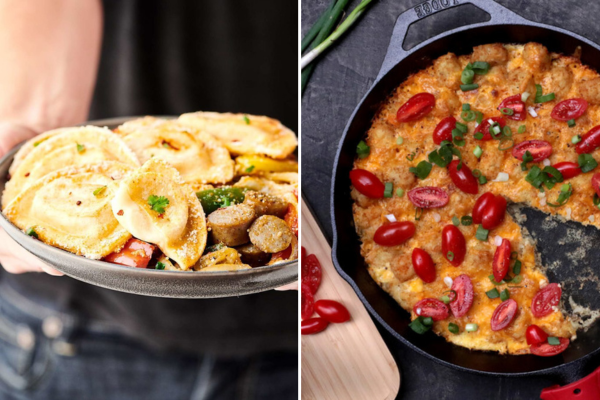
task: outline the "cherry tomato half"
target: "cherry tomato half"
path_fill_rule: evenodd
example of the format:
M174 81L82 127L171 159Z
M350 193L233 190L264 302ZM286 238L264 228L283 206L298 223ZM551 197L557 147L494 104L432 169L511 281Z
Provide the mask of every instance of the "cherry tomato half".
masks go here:
M316 318L310 318L302 321L301 326L301 334L306 335L315 334L321 332L326 329L330 322L322 318L314 317Z
M538 162L543 160L549 157L552 153L552 147L550 143L546 141L538 140L530 140L519 143L515 146L512 151L512 155L516 158L522 161L524 155L526 151L530 152L533 158L533 162Z
M433 135L433 140L435 144L440 145L444 141L452 141L452 130L455 129L457 120L451 116L443 119L439 122L434 130Z
M550 283L536 294L532 300L531 309L533 315L537 318L541 318L546 316L550 314L554 311L553 308L559 305L562 291L558 284L554 283Z
M505 115L506 118L513 120L521 121L526 119L527 112L526 110L525 103L521 100L521 96L522 95L518 94L505 98L499 106L498 111L504 108L508 108L513 110L513 115Z
M497 331L501 330L505 328L512 322L515 317L517 312L518 306L517 302L513 299L509 299L502 302L495 310L492 316L491 323L491 327L492 331Z
M495 201L495 196L490 192L486 192L477 199L474 205L472 213L473 224L480 224L482 220L483 215L485 211L491 202Z
M585 112L588 106L587 101L581 98L573 98L571 99L564 100L555 105L551 113L551 117L556 120L563 121L568 121L572 119L576 119L582 116Z
M435 281L436 275L436 271L435 266L431 257L426 251L420 248L414 248L412 254L412 264L415 272L420 279L426 283L430 283Z
M499 226L503 221L505 217L506 210L507 204L506 199L501 195L496 195L493 200L485 209L482 218L481 226L482 225L484 229L490 230L495 228Z
M329 322L334 323L342 323L348 321L350 318L350 314L345 306L338 302L333 300L329 300L323 299L324 300L319 300L314 304L314 308L317 314Z
M418 316L427 317L431 317L435 321L439 321L448 318L449 314L449 310L447 306L441 301L437 299L433 298L428 298L418 301L413 308L413 310Z
M478 181L469 168L465 163L458 160L453 160L448 166L449 175L453 183L462 191L466 193L473 194L478 194ZM458 171L458 164L461 163L461 167Z
M548 334L544 331L537 325L529 325L526 331L526 340L529 345L534 345L541 344L547 342Z
M555 168L560 172L564 179L569 179L574 177L580 174L581 170L578 163L574 162L564 161L565 162L560 162L551 166Z
M383 225L376 230L374 237L374 242L382 246L394 246L399 245L405 242L413 236L416 230L414 223L410 221L397 221L389 223Z
M451 289L456 292L456 298L449 303L453 315L457 318L462 317L467 314L473 303L474 297L474 291L472 283L468 275L462 274L454 279Z
M560 344L558 345L551 345L548 343L544 343L536 345L532 345L530 348L531 353L538 356L543 356L548 357L556 355L562 353L568 347L570 342L568 338L559 338Z
M464 260L466 252L466 243L465 238L459 228L451 224L444 226L442 233L442 251L444 256L453 266L458 267Z
M306 284L310 289L312 294L316 294L321 282L322 272L322 268L318 259L313 253L309 255L304 257L302 260L301 278L302 284Z
M577 144L575 149L578 154L585 154L593 152L596 148L600 146L600 125L598 125L589 130L587 133L582 136L582 140Z
M489 119L498 123L501 128L504 128L506 125L506 120L502 117L493 117L491 118L484 118L479 126L475 130L474 134L478 133L482 133L484 137L480 140L487 141L493 139L489 131L490 125Z
M362 194L368 197L373 198L382 198L384 194L385 189L385 185L372 173L366 170L360 169L355 169L350 172L350 178L353 186Z
M591 183L593 188L598 196L600 196L600 173L596 173L592 176Z
M449 199L448 193L444 190L440 188L436 187L417 187L411 190L407 193L409 199L415 207L422 208L437 208L445 206L448 203Z
M313 295L309 286L303 283L301 285L301 316L302 320L310 318L314 312L314 299Z
M508 239L503 238L501 245L497 247L494 257L493 262L493 272L494 278L496 282L501 282L504 278L508 272L510 264L511 247Z
M417 94L412 97L398 109L396 117L398 122L409 122L418 120L432 111L435 105L435 97L431 94L426 92Z

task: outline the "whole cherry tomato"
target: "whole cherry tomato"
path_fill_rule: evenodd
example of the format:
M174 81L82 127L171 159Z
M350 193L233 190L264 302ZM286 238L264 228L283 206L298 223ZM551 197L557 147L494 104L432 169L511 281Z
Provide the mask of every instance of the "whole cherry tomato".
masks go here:
M327 320L317 317L313 317L315 318L310 318L302 321L301 326L301 334L306 335L315 334L321 332L326 329L329 324Z
M432 111L435 105L435 97L429 93L419 93L412 97L398 109L396 117L398 122L409 122L418 120Z
M578 163L573 162L565 161L552 165L552 166L557 169L565 180L572 178L580 174L581 170Z
M510 264L511 247L508 239L503 238L501 245L497 247L494 257L493 262L493 272L494 278L496 282L501 282L504 278L508 272Z
M314 305L314 309L319 316L332 323L342 323L348 321L350 318L350 314L344 305L336 301L332 300L318 300Z
M581 98L574 98L570 99L564 100L559 103L555 105L551 113L551 117L556 120L563 121L568 121L572 119L576 119L583 115L587 109L588 105L587 101Z
M413 310L418 316L427 317L431 317L435 321L439 321L448 318L449 314L449 310L447 306L441 301L437 299L433 298L428 298L419 301L414 305Z
M533 324L529 325L526 331L526 340L529 345L535 345L547 342L548 334L538 326Z
M484 229L490 230L495 228L499 226L503 221L505 217L506 210L507 204L506 199L501 195L496 195L493 200L485 209L482 218L481 226L482 225Z
M382 198L384 194L385 189L385 185L372 173L366 170L360 169L355 169L350 172L350 178L353 186L362 194L368 197L373 198Z
M389 223L383 225L376 230L374 237L374 242L382 246L394 246L399 245L405 242L413 236L416 230L414 223L410 221L397 221Z
M456 128L456 119L451 116L443 119L439 122L434 130L433 135L433 139L434 143L438 145L442 143L442 141L452 141L452 130Z
M521 121L526 119L526 115L527 113L525 109L525 103L521 100L521 96L522 95L518 94L505 98L499 106L498 109L499 110L506 108L513 110L513 115L505 115L506 118L513 120Z
M302 266L301 271L301 275L302 285L306 284L310 289L312 294L316 294L321 282L322 272L322 268L318 259L315 254L311 254L304 257L301 261Z
M451 224L444 226L442 233L442 251L444 256L453 266L458 267L464 260L466 253L466 242L464 236L458 227Z
M550 143L546 141L538 140L530 140L519 143L515 146L512 151L512 155L516 158L522 161L524 154L528 150L533 158L533 162L538 162L543 160L549 157L552 153L552 147Z
M481 140L486 141L494 139L489 131L491 125L489 121L497 122L502 129L506 126L506 120L502 117L493 117L491 118L484 118L475 131L474 134L481 133L483 134L483 138Z
M591 181L592 185L593 188L598 196L600 196L600 173L595 173L592 177Z
M558 306L560 302L562 291L559 285L555 283L550 283L536 294L532 300L531 309L533 315L537 318L541 318L546 316L550 314L554 311L553 308Z
M436 277L436 273L435 266L431 257L426 251L420 248L414 248L412 254L412 262L415 272L420 279L426 283L430 283L434 281Z
M467 314L473 303L474 297L474 289L471 280L468 275L462 274L454 279L451 289L456 293L456 297L449 304L453 314L457 319Z
M307 256L307 252L305 248L303 247L305 246L301 246L301 257L302 259Z
M488 206L491 202L495 201L495 196L490 192L486 192L477 199L473 208L472 215L473 223L480 224L482 220L483 215Z
M501 330L505 328L512 322L515 317L517 312L518 306L517 302L513 299L507 299L497 306L492 316L491 323L491 327L492 331L497 331Z
M309 286L303 283L301 285L301 317L303 320L311 317L314 312L314 299L313 295Z
M449 175L453 183L462 191L466 193L473 194L478 194L478 181L469 168L464 162L457 160L453 160L448 166ZM458 171L458 164L461 163L461 167Z
M544 343L530 346L531 353L538 356L543 356L547 357L556 355L562 353L568 347L570 342L568 338L559 338L560 344L558 345L551 345L548 343Z
M448 193L444 190L440 188L436 187L416 187L407 193L409 199L415 207L422 208L437 208L445 206L448 203L449 199Z
M587 133L582 136L581 141L577 144L575 149L578 154L585 154L593 152L596 148L600 146L600 124L590 129Z

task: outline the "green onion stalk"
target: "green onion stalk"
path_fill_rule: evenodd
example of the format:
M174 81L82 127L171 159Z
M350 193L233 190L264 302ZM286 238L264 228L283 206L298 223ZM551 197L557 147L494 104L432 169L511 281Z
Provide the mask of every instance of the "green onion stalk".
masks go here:
M333 33L326 38L323 42L319 44L302 57L301 62L301 69L303 69L307 66L318 56L329 47L344 33L352 26L365 11L367 7L373 0L362 0L360 4L355 8ZM337 8L338 4L335 5L334 10Z

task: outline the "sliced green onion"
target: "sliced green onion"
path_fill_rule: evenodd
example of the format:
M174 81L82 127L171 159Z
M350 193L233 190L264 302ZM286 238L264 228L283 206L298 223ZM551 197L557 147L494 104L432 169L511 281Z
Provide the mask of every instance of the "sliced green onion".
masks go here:
M476 121L478 125L482 123L483 119L483 113L479 111L475 111L476 117Z
M468 126L459 122L456 122L455 127L462 133L467 133L468 131Z
M419 316L409 324L409 327L415 332L419 334L423 334L427 332L427 331L431 328L423 324L423 318Z
M508 150L514 147L514 141L512 138L504 139L504 138L500 140L498 147L499 150L504 151Z
M93 191L93 195L97 197L99 195L105 191L107 187L108 186L101 186Z
M432 326L433 324L433 319L430 317L425 317L421 319L423 320L422 321L423 325L428 326Z
M522 160L521 167L522 171L526 171L527 169L527 163L533 161L533 157L531 153L527 150L524 154Z
M576 124L575 119L571 119L567 121L568 128L569 127L574 127Z
M427 177L431 171L432 167L432 163L422 160L424 161L419 162L416 167L411 167L409 168L409 172L411 172L416 175L419 179L423 179L427 178Z
M165 264L161 262L157 262L156 266L155 267L156 270L164 270L166 266Z
M513 272L515 275L519 275L521 271L522 265L522 264L520 260L516 260L513 266Z
M559 345L560 345L560 341L559 338L555 337L548 337L547 341L548 343L549 344L554 346Z
M594 158L591 154L580 154L578 157L578 163L580 168L583 174L584 173L589 172L596 168L598 164L597 163Z
M483 152L483 151L479 145L473 150L473 154L479 159L481 156Z
M510 297L510 291L509 293L508 289L504 289L501 293L500 291L500 299L503 301L505 301L509 299Z
M526 102L530 95L528 92L523 92L521 96L521 100L522 102Z
M385 185L384 193L384 197L389 198L391 198L393 193L393 183L391 182L386 182Z
M510 282L510 283L517 284L521 283L522 279L523 279L522 275L516 275Z
M408 159L406 160L413 161L416 155L416 154L417 153L413 152L411 153L405 157Z
M460 89L464 92L471 91L476 89L480 86L477 84L462 84L464 85L460 85Z
M510 116L514 114L514 110L510 108L503 108L499 110L501 111L500 112L505 115L509 115Z
M404 190L402 188L398 188L396 191L396 195L399 197L402 197L404 194Z
M466 103L462 105L462 110L465 111L470 111L470 104L468 103Z
M402 145L404 141L404 138L400 136L396 138L396 144L398 145Z
M524 133L526 130L526 126L524 125L520 125L517 132L520 134Z
M464 226L468 226L472 225L473 221L472 217L470 216L464 216L462 217L461 218L461 224Z
M467 325L466 323L465 330L468 332L474 332L478 330L478 324L474 323L468 323Z
M452 222L455 226L459 226L460 224L460 219L459 221L458 217L454 216L452 218Z
M461 77L461 82L466 85L468 84L472 84L473 82L474 77L475 73L472 69L465 68L462 72Z
M475 73L479 75L484 75L488 72L490 67L489 63L482 61L477 61L472 64L472 68Z
M505 284L505 282L504 280L500 282L496 282L493 274L490 274L488 277L491 283L497 286Z
M496 288L494 288L486 292L487 297L491 299L494 299L500 297L500 294Z
M554 93L550 93L545 95L542 95L542 89L541 85L537 84L536 85L536 92L535 103L542 103L550 101L555 99L555 95Z
M505 126L502 130L503 136L507 138L511 138L512 136L512 130L509 126Z
M37 239L39 238L37 233L33 227L31 227L27 229L26 232L27 235L33 237Z
M244 115L243 118L246 124L249 125L250 125L250 120L247 115Z
M500 124L495 124L494 126L490 128L490 133L496 134L496 135L501 133L502 129L499 125Z
M361 140L358 144L356 150L358 157L362 159L366 158L370 153L370 148L365 142Z
M424 208L417 208L415 211L415 220L419 221L422 216Z
M568 201L572 193L572 187L571 183L566 184L562 185L560 194L559 195L557 199L557 203L553 203L547 202L548 205L552 207L560 207L566 204Z
M450 303L450 299L449 296L445 295L440 297L440 300L446 304L449 304Z
M582 139L580 135L575 135L571 138L571 142L574 144L575 144L579 143Z
M599 208L600 208L600 198L595 192L593 199L593 204Z
M475 139L480 140L482 139L484 135L480 132L479 132L475 134L474 137Z
M468 110L466 111L462 111L461 116L462 119L466 122L470 122L474 120L475 120L476 116L475 112L471 111L472 110Z
M452 251L448 251L446 255L446 257L449 261L453 261L454 257L454 253Z
M448 329L451 333L456 334L460 333L459 332L459 326L457 324L453 323L449 323L448 325Z
M76 146L77 150L78 153L82 153L85 149L85 145L81 144L77 144Z
M481 241L487 241L488 239L489 230L485 229L480 225L479 225L476 232L476 238Z

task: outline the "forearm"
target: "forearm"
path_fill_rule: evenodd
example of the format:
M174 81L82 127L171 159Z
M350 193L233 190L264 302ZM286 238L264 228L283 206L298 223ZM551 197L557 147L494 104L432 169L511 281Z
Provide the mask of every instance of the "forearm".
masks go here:
M39 132L58 127L72 125L86 120L95 83L97 68L100 52L102 32L102 12L100 0L0 0L0 89L0 120L25 125Z

